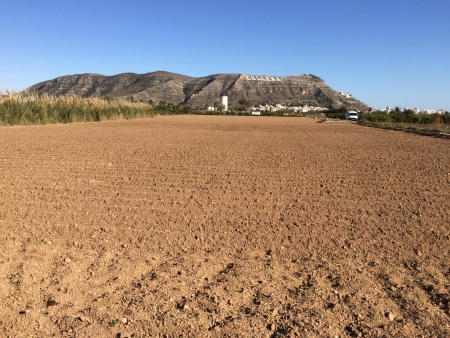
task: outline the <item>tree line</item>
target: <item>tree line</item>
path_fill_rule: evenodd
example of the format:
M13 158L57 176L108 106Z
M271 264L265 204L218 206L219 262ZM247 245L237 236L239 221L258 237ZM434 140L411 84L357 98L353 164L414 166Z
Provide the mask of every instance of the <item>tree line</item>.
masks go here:
M450 115L448 112L445 114L416 114L412 109L407 109L403 111L396 107L392 112L388 113L381 111L377 111L369 113L359 112L358 115L358 121L375 122L405 123L424 124L450 124ZM348 110L345 108L327 110L325 113L328 118L345 119L345 115Z

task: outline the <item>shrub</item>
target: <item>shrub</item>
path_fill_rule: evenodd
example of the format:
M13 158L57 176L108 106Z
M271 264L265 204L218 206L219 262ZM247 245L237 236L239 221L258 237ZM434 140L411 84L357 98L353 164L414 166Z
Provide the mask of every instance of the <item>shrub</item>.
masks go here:
M347 110L344 106L343 108L335 109L331 109L324 112L326 116L326 117L334 119L343 119L347 118L345 117Z
M419 124L450 124L450 116L446 114L446 115L433 114L429 115L416 114L397 112L392 113L388 114L380 112L376 112L372 113L359 113L359 121L376 122L406 123Z

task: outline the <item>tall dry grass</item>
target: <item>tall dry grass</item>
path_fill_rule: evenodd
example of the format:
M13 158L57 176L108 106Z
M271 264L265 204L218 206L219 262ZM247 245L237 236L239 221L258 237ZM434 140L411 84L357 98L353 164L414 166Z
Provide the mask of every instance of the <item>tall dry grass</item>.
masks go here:
M26 125L35 124L58 123L87 122L117 119L129 119L155 116L150 104L142 102L133 102L125 100L121 100L100 98L89 98L85 99L74 95L69 95L57 96L46 94L40 95L30 92L23 92L17 93L8 91L5 93L0 92L0 125Z

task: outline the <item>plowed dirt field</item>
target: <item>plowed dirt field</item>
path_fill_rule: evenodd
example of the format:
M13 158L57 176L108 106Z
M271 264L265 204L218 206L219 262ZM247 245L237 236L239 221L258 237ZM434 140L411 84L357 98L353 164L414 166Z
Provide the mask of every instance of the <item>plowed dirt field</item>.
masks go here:
M449 337L450 331L450 154L450 140L364 127L349 123L320 123L308 118L200 116L160 116L153 119L80 124L15 127L0 127L0 337L296 337Z

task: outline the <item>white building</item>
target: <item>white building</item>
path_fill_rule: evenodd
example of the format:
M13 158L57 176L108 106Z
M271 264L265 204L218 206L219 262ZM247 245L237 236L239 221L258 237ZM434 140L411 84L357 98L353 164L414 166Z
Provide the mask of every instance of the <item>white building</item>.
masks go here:
M222 95L220 99L220 105L222 106L224 111L227 111L228 109L228 96L224 95Z

